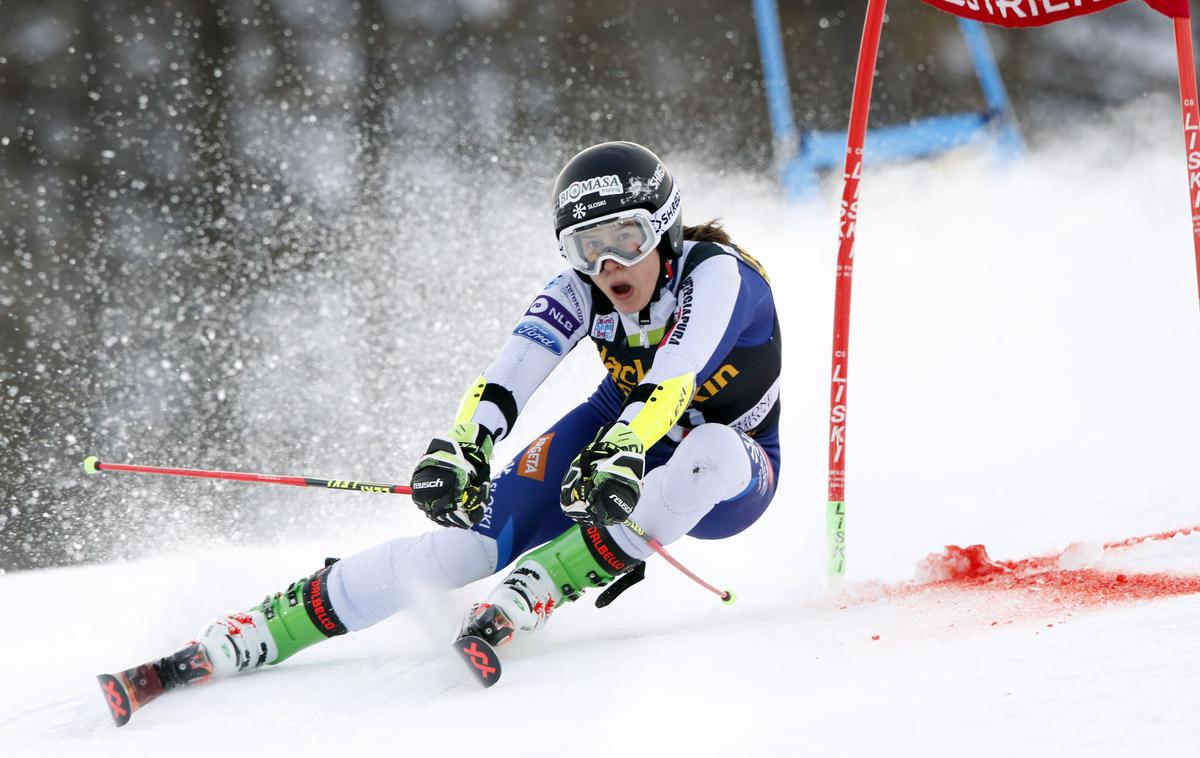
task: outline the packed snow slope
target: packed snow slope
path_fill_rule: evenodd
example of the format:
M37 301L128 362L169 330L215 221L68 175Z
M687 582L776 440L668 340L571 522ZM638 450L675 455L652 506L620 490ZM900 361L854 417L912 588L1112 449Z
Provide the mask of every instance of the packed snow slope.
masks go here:
M849 571L838 588L824 586L822 542L830 333L837 220L834 185L818 203L790 208L762 180L720 173L693 156L668 156L685 190L689 221L718 216L773 275L785 334L784 461L776 503L753 529L725 542L676 542L671 551L698 574L737 591L741 602L728 608L657 559L644 582L602 611L586 600L560 609L547 628L502 650L505 678L488 691L468 680L447 646L462 613L494 580L437 598L365 631L320 645L269 671L168 695L138 712L126 728L113 728L93 678L173 650L216 613L248 606L319 566L325 555L346 555L387 537L428 527L403 498L390 518L343 534L257 548L211 545L130 562L0 576L7 623L0 627L0 751L5 755L300 755L624 754L761 755L1193 755L1200 740L1200 532L1200 341L1200 329L1182 147L1172 100L1154 99L1042 148L1006 174L978 155L894 168L868 167L862 190L851 343L847 474ZM582 348L553 376L498 454L511 456L601 377L592 351Z

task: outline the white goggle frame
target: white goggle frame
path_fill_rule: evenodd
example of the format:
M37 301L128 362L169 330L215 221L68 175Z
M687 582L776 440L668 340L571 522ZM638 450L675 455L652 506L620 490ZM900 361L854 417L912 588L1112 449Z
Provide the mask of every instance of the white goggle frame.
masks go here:
M663 234L667 233L678 217L680 206L680 193L676 182L666 204L653 214L642 208L621 211L581 222L563 229L558 236L560 253L575 270L588 275L598 274L602 269L605 260L611 260L623 266L631 266L645 259L656 247ZM643 241L636 250L627 252L611 247L605 249L593 259L584 250L580 233L611 225L615 226L632 222L643 235Z
M560 233L560 250L571 266L580 272L590 275L599 274L606 260L612 260L623 266L631 266L646 258L656 247L659 238L654 231L650 213L644 209L633 209L612 214L568 227ZM608 246L598 253L586 250L584 245L591 241L591 233L610 227L634 226L641 237L638 247L629 252L614 246Z

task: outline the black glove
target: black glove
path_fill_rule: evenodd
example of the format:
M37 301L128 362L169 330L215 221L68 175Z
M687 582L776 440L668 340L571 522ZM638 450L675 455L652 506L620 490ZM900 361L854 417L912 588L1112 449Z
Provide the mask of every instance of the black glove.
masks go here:
M413 502L430 518L440 525L468 529L480 522L484 514L484 507L489 500L490 480L490 460L493 444L491 435L486 428L473 423L455 425L447 437L435 437L430 443L425 455L417 463L411 482Z
M570 465L560 489L560 505L568 517L582 524L603 525L620 524L630 517L640 498L641 479L644 474L645 460L642 443L635 433L624 423L619 422L600 430L593 442L586 446Z

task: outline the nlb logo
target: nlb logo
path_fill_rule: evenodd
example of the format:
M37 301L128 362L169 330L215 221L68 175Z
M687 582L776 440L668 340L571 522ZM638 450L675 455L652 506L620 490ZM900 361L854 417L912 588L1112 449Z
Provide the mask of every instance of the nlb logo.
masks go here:
M526 313L544 321L558 331L565 337L569 338L576 330L580 323L562 304L547 296L541 295L535 299Z

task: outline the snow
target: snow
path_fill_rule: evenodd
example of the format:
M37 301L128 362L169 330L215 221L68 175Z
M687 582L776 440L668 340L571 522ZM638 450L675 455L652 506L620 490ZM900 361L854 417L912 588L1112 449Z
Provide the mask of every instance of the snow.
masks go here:
M586 601L560 609L547 628L502 650L505 679L486 692L467 680L447 644L465 607L491 587L489 579L312 650L266 672L164 696L118 731L108 718L93 677L169 652L217 613L251 605L334 555L346 555L389 535L422 531L425 521L405 508L358 531L275 546L235 547L198 543L190 550L135 561L0 575L6 622L0 629L0 744L5 755L126 755L149 749L184 756L251 751L256 755L501 753L756 755L1192 755L1199 740L1200 532L1172 532L1200 524L1200 324L1177 105L1154 97L1043 147L1006 174L972 154L920 165L866 169L856 259L847 441L848 576L838 587L824 586L822 546L830 331L837 221L834 185L821 203L790 209L761 178L721 174L695 156L668 156L684 188L692 221L717 215L773 275L785 334L784 466L777 501L755 528L725 542L682 541L672 553L708 581L737 590L740 602L728 608L658 560L644 582L602 612ZM498 455L512 455L599 376L594 357L582 349L550 381ZM985 545L996 572L964 577L962 565L916 584L917 565L949 545Z

